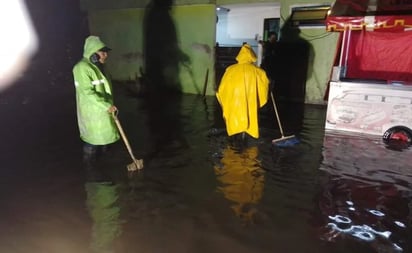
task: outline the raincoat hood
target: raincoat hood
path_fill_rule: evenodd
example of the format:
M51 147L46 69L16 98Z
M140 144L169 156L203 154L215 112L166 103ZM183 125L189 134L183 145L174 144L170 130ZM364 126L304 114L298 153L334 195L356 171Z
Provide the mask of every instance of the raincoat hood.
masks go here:
M254 63L257 61L257 57L253 50L249 44L246 44L242 46L236 58L237 62L240 63Z
M100 39L98 36L88 36L85 41L84 48L83 57L89 59L91 55L95 53L106 46Z

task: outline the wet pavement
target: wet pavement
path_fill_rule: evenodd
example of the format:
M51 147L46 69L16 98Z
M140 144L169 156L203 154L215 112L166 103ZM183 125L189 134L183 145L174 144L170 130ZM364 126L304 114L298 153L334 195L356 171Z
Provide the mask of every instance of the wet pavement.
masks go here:
M73 91L55 89L44 95L29 95L1 96L0 111L2 118L1 130L0 229L0 252L14 253L37 252L117 252L121 253L136 252L323 252L412 252L412 185L411 149L396 151L385 148L379 138L353 137L324 133L326 107L281 103L279 107L283 125L288 134L296 134L301 143L285 148L272 146L271 140L280 137L273 110L267 106L261 113L261 137L257 140L238 141L227 138L219 108L214 97L187 95L179 97L163 97L148 101L128 95L122 89L117 92L116 103L120 111L119 117L137 158L145 158L145 169L138 173L128 174L125 166L132 161L120 140L98 164L98 170L84 171L81 162L81 144L78 137Z

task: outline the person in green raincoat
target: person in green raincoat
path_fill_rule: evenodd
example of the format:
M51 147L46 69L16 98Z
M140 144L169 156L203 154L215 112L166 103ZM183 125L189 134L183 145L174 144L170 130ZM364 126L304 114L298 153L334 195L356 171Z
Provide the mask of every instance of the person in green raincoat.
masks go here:
M265 71L261 68L255 65L257 58L253 50L249 44L244 44L241 48L236 58L237 63L227 67L220 83L216 96L222 108L224 118L227 132L229 136L242 133L246 133L255 138L259 138L258 114L258 110L266 104L268 99L269 80Z
M116 106L113 103L112 87L110 82L104 74L103 65L108 57L108 53L111 49L106 46L97 36L90 36L85 39L83 58L73 67L73 73L76 93L77 115L78 125L81 139L84 143L83 148L83 159L87 166L96 160L97 154L104 151L108 144L116 142L119 138L119 134L111 114L117 110Z

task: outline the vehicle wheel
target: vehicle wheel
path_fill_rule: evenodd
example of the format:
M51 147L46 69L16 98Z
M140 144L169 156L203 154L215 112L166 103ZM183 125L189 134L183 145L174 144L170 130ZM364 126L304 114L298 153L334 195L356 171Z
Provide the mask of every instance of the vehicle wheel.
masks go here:
M388 145L393 143L404 144L407 148L412 142L412 131L405 127L399 126L397 127L393 127L389 129L383 134L382 138L384 143Z

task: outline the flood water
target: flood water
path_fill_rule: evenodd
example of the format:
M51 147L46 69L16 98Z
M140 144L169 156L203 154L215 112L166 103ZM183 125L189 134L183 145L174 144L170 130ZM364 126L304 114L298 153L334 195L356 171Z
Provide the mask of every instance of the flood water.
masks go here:
M346 252L412 252L412 179L411 150L396 151L385 148L380 139L329 134L324 132L325 107L312 105L280 104L281 119L287 134L296 134L299 144L284 148L274 147L270 140L281 137L272 110L266 107L261 114L261 137L257 140L237 141L227 138L219 107L214 97L187 95L178 98L162 97L150 102L118 92L116 102L119 109L119 117L136 157L145 159L145 169L137 173L127 173L126 166L132 162L121 140L112 147L109 154L100 160L97 171L85 172L81 163L81 145L78 136L73 92L62 92L56 88L47 97L19 95L14 97L0 96L1 127L0 228L0 252L10 253L43 252L120 252L166 252L170 253L195 252L316 252L323 253Z

